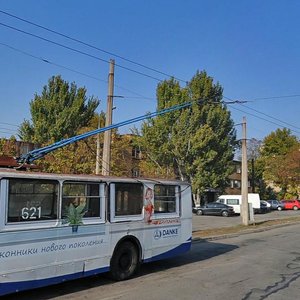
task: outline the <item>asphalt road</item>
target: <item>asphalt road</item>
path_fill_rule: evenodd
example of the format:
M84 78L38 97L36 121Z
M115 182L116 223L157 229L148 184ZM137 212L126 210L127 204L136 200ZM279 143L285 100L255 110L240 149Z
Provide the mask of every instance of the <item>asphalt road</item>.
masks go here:
M243 223L242 222L240 215L230 217L214 216L201 216L193 215L193 231L195 231L215 228L219 228L235 226ZM254 216L255 222L259 222L269 220L286 218L296 216L300 216L300 210L296 211L290 210L284 210L282 211L272 211L268 213L264 214L255 214Z
M205 241L193 242L191 252L172 259L143 265L139 276L127 281L119 282L113 282L102 276L93 277L69 282L60 285L18 294L9 299L20 299L44 300L49 299L64 300L69 299L76 300L87 299L92 300L96 299L107 300L151 300L155 299L172 300L220 300L255 300L259 299L280 300L292 300L299 299L300 289L300 236L299 225L291 225L266 231L213 241Z

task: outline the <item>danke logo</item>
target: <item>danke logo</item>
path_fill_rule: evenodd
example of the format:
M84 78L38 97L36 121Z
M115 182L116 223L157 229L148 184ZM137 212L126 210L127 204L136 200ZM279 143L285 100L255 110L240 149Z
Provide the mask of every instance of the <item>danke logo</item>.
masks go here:
M159 230L155 230L154 233L154 239L158 240L159 239L161 238L162 232Z
M154 239L157 240L161 238L168 238L178 236L178 228L171 228L169 229L164 229L160 230L158 229L154 231Z

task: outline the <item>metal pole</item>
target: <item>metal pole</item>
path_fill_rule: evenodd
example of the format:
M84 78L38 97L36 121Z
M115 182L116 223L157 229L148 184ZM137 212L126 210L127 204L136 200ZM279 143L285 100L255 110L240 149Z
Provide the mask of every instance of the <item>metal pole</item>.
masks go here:
M115 61L111 59L110 61L110 65L108 81L108 92L107 103L106 120L105 127L110 126L112 123L112 113L113 105L114 83L114 69ZM103 154L102 167L102 175L110 175L110 171L111 141L111 130L105 131L104 136Z
M248 226L249 224L249 217L248 196L248 176L247 155L246 134L246 119L247 118L243 117L242 128L243 133L242 144L242 183L241 181L242 189L242 205L241 210L242 224Z

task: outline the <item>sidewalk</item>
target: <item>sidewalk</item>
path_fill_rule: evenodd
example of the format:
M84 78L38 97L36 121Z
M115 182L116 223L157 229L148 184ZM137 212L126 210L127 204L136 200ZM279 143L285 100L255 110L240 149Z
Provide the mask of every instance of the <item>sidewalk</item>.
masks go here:
M219 227L215 227L215 223L212 223L212 228L209 228L201 230L194 230L192 235L193 241L201 241L214 240L232 237L238 236L242 234L245 234L270 230L273 228L292 225L295 224L300 223L300 212L298 212L297 215L289 216L282 216L281 218L269 219L268 220L256 221L255 225L243 226L245 225L235 225L231 226L228 222L227 226ZM208 215L207 218L211 218ZM225 219L230 219L229 217Z

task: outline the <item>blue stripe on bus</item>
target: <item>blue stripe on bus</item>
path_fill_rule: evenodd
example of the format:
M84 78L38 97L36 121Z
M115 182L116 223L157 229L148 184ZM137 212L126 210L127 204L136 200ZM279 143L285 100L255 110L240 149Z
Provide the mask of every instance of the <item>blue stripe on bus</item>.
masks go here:
M159 260L160 260L173 257L183 253L189 251L191 247L191 237L186 243L182 244L175 248L171 250L158 255L144 260L145 263L152 262Z
M89 271L76 273L50 278L45 279L35 280L16 282L0 283L0 296L3 295L16 292L23 291L31 289L38 288L55 284L61 283L65 281L72 280L89 276L95 275L101 273L107 272L109 271L109 267L103 267L105 268L101 268Z

